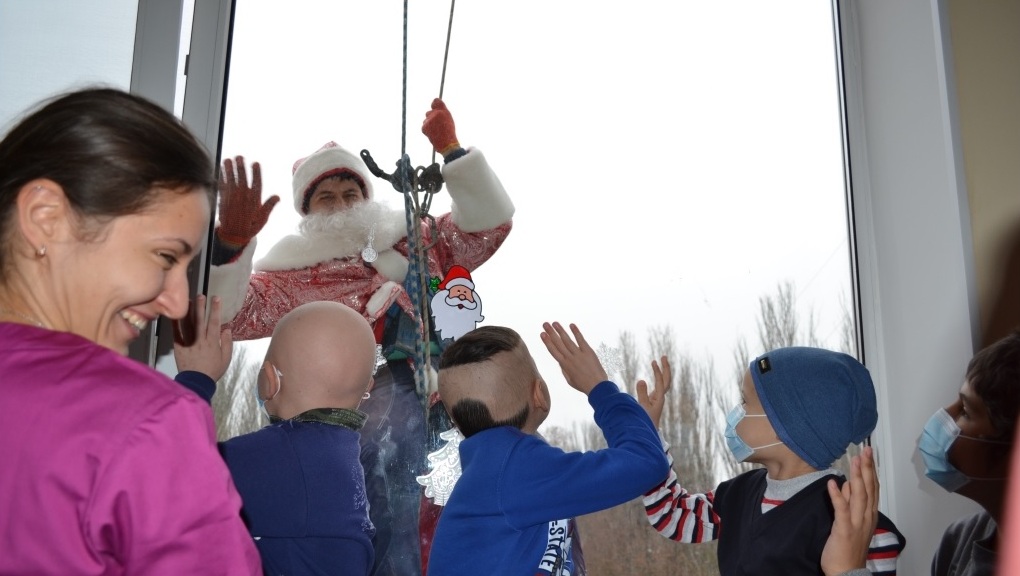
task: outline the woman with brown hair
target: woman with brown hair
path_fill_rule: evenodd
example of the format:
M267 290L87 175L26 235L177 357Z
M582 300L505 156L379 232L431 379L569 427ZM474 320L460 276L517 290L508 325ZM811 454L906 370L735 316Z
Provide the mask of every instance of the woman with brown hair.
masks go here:
M37 574L259 574L258 555L239 514L240 500L216 446L212 412L202 399L145 365L126 357L129 343L161 315L173 319L186 315L189 297L187 266L199 251L208 226L215 175L207 152L175 117L146 100L112 89L87 89L53 99L22 120L0 142L0 397L3 403L0 442L0 573Z

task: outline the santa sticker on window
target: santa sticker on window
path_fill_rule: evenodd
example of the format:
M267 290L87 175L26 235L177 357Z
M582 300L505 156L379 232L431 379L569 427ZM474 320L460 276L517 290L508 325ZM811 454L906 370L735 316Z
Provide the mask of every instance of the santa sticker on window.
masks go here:
M477 324L484 319L480 297L474 290L475 286L467 269L459 265L453 265L439 284L438 289L431 301L432 314L436 331L442 340L457 339L475 328Z

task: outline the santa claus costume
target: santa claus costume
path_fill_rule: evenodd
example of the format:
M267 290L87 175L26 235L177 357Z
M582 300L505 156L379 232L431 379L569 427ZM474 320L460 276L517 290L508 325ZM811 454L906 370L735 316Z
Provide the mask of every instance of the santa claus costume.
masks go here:
M419 574L421 565L417 525L420 488L414 477L426 472L425 397L416 389L413 366L414 343L421 335L420 325L414 321L414 305L405 289L408 273L408 243L405 213L376 202L368 170L361 158L331 142L294 165L294 206L304 217L298 233L284 238L253 266L254 238L237 253L215 244L208 293L220 296L235 340L269 337L277 321L290 310L306 302L321 300L338 301L360 312L373 326L387 362L377 373L371 396L361 407L369 416L362 435L362 454L373 522L376 526L376 574ZM436 240L424 255L430 276L441 277L455 264L473 271L495 253L511 230L514 205L480 150L458 148L445 157L442 173L453 204L450 212L419 224L424 241ZM364 193L365 202L316 220L308 216L308 198L322 180L341 174L354 175ZM437 339L432 335L432 355L438 354Z

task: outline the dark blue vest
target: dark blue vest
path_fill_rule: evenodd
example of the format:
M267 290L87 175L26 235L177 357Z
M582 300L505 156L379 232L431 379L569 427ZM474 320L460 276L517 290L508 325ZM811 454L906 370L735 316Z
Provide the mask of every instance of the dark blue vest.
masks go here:
M823 576L820 564L821 554L832 527L834 513L826 485L829 478L836 478L841 487L844 478L830 475L813 482L784 503L764 514L760 511L766 486L766 469L755 469L720 484L715 493L714 508L721 520L718 553L719 568L721 576ZM906 541L890 520L881 514L878 527L896 533L902 545Z

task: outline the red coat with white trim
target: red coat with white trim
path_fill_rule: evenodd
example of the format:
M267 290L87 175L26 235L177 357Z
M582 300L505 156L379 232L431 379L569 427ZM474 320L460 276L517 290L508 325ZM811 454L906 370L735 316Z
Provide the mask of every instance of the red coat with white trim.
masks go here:
M327 237L314 237L304 234L289 236L277 243L264 258L252 266L256 241L251 241L234 261L210 269L209 293L222 297L224 317L232 318L230 325L236 341L270 336L278 320L293 308L309 301L328 300L340 302L360 312L373 325L395 303L410 314L414 307L402 285L408 269L408 252L404 211L389 208L373 201L366 201L364 206L350 209L360 211L359 220ZM494 254L511 230L514 205L480 150L472 148L463 156L444 165L442 172L453 203L451 212L435 218L436 243L425 253L430 276L442 277L454 263L473 271ZM372 263L365 262L361 256L371 226L378 258ZM432 224L422 222L420 231L427 244L432 237Z

